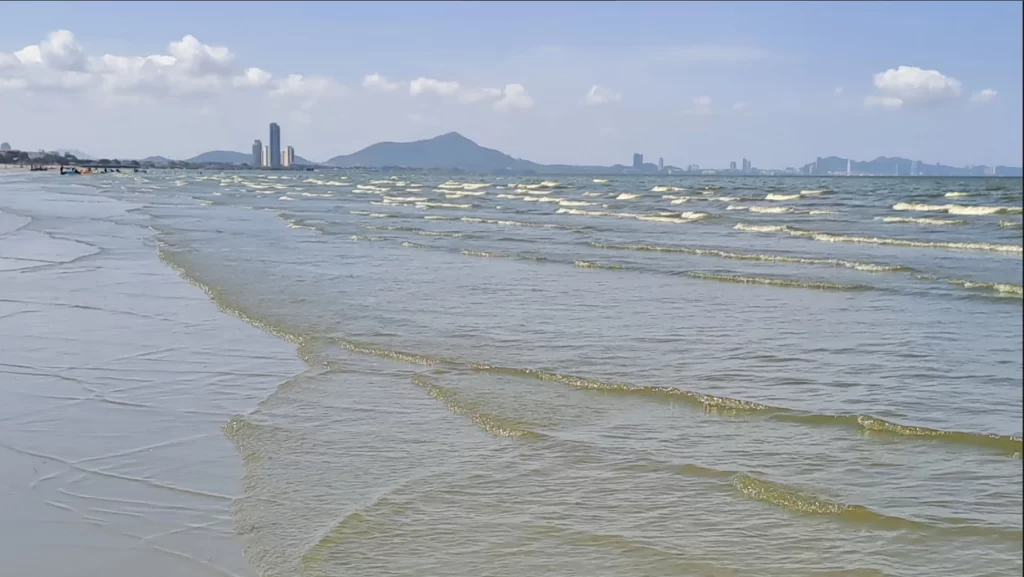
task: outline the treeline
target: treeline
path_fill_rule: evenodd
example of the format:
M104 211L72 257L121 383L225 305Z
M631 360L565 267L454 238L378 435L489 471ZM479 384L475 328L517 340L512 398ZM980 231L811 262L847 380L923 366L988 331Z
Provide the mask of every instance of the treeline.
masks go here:
M0 164L27 165L37 166L42 165L63 165L113 167L122 166L132 168L143 166L136 160L124 161L114 159L82 160L69 153L64 154L48 153L39 153L31 154L26 151L14 150L0 151Z

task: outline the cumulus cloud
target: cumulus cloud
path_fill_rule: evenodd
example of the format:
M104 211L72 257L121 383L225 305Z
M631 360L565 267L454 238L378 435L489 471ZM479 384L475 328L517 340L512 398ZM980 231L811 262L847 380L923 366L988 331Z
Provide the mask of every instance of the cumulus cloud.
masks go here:
M973 93L969 99L972 103L985 103L993 101L998 96L998 92L992 89L983 89L983 90Z
M460 87L458 83L453 81L442 81L430 78L420 77L410 82L410 94L415 96L420 94L433 93L444 96L456 93Z
M283 79L274 82L274 86L270 92L271 96L275 98L293 98L299 100L304 110L309 110L318 102L326 98L337 98L345 95L345 88L330 78L323 76L306 76L299 74L291 74Z
M246 69L242 75L238 76L233 79L233 84L238 87L243 88L257 88L265 86L270 83L272 76L269 72L256 67L252 67Z
M840 86L841 87L836 87L833 92L836 97L841 96L844 92L844 88Z
M458 96L459 102L470 104L494 100L502 96L502 90L495 88L479 88L462 91Z
M927 105L955 99L961 94L961 81L945 75L936 70L929 70L908 66L900 66L874 75L874 85L879 91L879 95L867 97L866 103L870 106L881 106L891 108L915 105Z
M501 98L493 105L494 109L501 111L507 111L515 109L528 109L534 107L534 100L529 95L523 85L517 83L513 84L507 84L504 88Z
M389 82L384 76L374 73L365 76L363 80L362 85L364 88L372 91L385 92L394 92L401 88L402 83L398 82Z
M584 97L584 103L590 105L600 105L612 103L619 103L622 99L622 95L615 92L607 88L597 85L593 85Z
M236 72L234 55L227 47L205 44L192 35L185 35L181 40L170 42L166 54L144 56L104 55L87 55L71 31L59 30L51 33L39 44L27 46L11 54L0 53L0 87L31 91L57 90L72 91L92 90L123 97L143 95L176 95L218 93L233 88L261 87L270 83L270 73L257 68Z

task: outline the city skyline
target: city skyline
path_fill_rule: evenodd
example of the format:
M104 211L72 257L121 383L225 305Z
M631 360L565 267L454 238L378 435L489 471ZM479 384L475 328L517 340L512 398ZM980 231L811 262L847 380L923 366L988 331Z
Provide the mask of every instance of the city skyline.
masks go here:
M322 158L382 141L411 141L450 131L463 132L515 156L548 163L611 164L639 149L701 165L727 166L739 149L765 166L796 165L825 152L856 158L899 155L958 165L1020 163L1022 134L1020 3L776 3L480 4L403 4L401 11L371 3L305 4L283 21L273 5L255 4L244 15L246 27L235 26L238 5L213 2L199 5L67 3L41 23L27 3L0 3L0 19L25 23L0 38L0 137L33 150L48 147L76 148L107 157L130 156L138 151L180 158L197 153L197 140L210 149L238 149L237 135L275 119L288 125L288 140L310 157ZM385 20L389 29L433 29L441 39L427 47L379 38ZM272 50L257 39L269 35L289 38L284 50ZM703 23L682 41L673 32L681 21ZM517 42L497 45L487 39L514 32ZM839 19L850 24L840 31L828 24ZM363 55L357 59L333 58L350 51ZM871 29L874 42L864 42L863 29ZM77 115L75 123L61 122L66 113ZM588 27L569 26L586 16Z

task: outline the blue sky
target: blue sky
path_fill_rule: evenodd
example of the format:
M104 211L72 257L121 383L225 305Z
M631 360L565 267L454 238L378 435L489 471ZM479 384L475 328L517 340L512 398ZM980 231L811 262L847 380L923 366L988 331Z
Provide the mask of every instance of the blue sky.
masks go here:
M486 146L535 161L598 164L629 163L633 151L677 165L721 166L747 156L759 167L796 166L830 154L861 159L897 155L946 164L1022 164L1022 6L1020 2L798 3L541 2L485 3L120 2L47 4L44 15L34 3L0 3L0 138L22 148L77 148L96 155L187 157L212 148L245 151L273 119L282 125L282 140L307 159L322 160L383 140L413 140L455 130Z

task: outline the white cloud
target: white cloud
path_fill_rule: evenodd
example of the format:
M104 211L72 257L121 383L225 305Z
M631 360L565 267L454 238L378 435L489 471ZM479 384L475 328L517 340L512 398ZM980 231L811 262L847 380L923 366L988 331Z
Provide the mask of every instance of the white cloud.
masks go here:
M502 94L502 90L494 88L479 88L477 89L467 90L460 93L458 99L461 103L471 104L500 98Z
M365 76L361 85L366 89L381 92L394 92L401 88L402 83L398 82L389 82L384 76L374 73Z
M733 110L739 111L743 111L748 109L749 105L746 103L742 102L738 102L733 105Z
M874 84L880 94L875 97L869 97L866 102L874 107L879 105L892 108L904 106L933 104L959 97L961 90L961 82L954 78L946 76L936 70L927 70L916 67L900 66L874 75Z
M452 81L441 81L436 79L420 77L410 82L410 95L416 95L423 94L432 92L441 95L450 95L456 93L459 89L459 83Z
M985 103L993 101L998 96L998 92L992 89L984 89L973 94L972 94L969 100L974 103Z
M599 105L613 103L619 103L622 99L622 95L605 88L598 85L593 85L584 98L584 103L591 105Z
M865 105L869 107L873 107L894 109L902 107L905 102L901 99L896 97L884 96L869 96L865 98Z
M712 102L709 96L704 95L702 96L693 97L691 107L683 112L689 115L705 116L712 114Z
M308 110L314 106L320 100L326 98L335 98L344 96L346 92L345 87L325 76L306 76L299 74L291 74L285 78L274 82L274 87L270 92L271 96L277 98L295 98L301 100L303 109Z
M840 86L841 87L836 87L833 92L836 97L843 95L844 91L844 88Z
M502 98L493 104L494 109L501 111L506 111L514 109L527 109L534 106L534 100L529 95L526 90L521 84L516 83L514 84L508 84L504 87Z
M257 88L265 86L271 82L272 75L268 72L259 68L252 67L246 69L243 74L233 78L233 83L236 87L245 88Z

